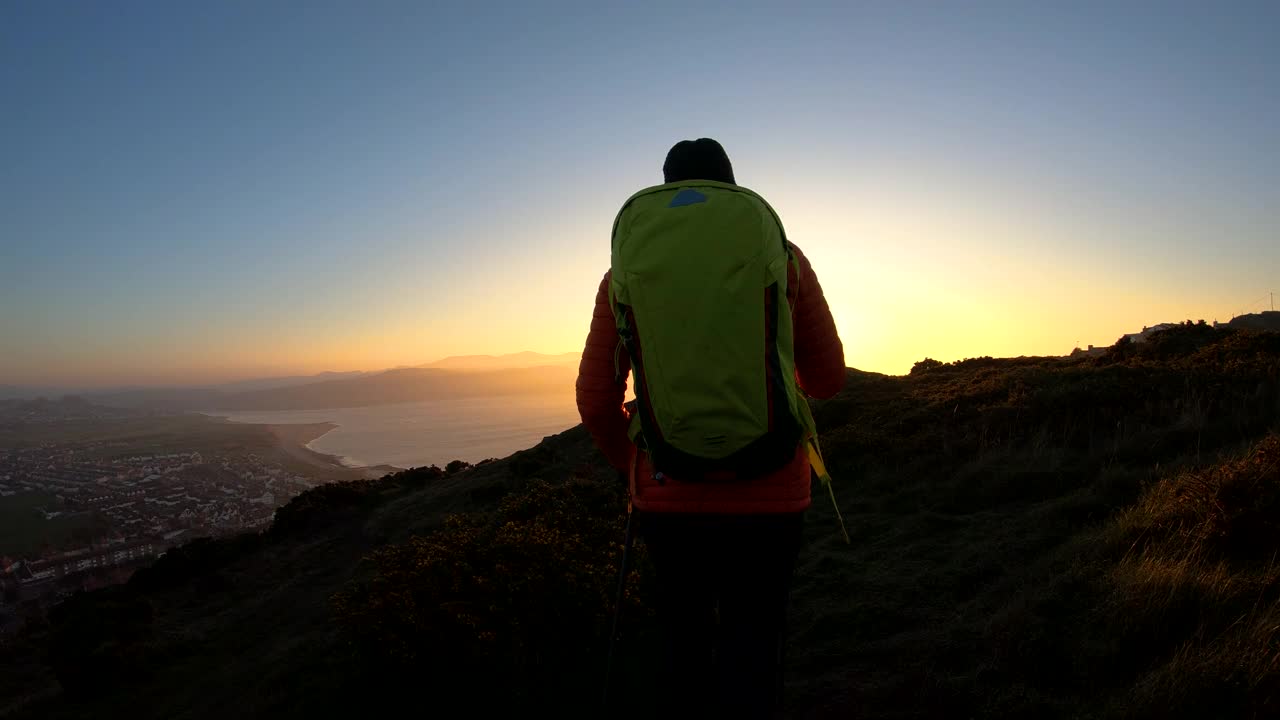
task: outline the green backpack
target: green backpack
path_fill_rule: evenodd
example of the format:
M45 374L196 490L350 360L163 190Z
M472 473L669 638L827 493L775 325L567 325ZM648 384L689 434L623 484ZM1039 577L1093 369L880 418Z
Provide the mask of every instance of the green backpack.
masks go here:
M660 185L637 192L624 204L615 221L612 236L611 301L622 345L631 358L638 409L632 420L631 438L650 454L656 471L685 480L756 477L772 472L793 459L800 444L815 435L808 405L795 380L792 319L787 290L788 269L795 260L780 220L768 203L753 191L731 184L700 180Z

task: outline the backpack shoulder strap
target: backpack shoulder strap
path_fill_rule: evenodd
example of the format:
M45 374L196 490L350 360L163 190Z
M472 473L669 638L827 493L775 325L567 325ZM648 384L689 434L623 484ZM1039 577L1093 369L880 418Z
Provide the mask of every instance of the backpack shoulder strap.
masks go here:
M794 313L799 294L801 279L802 275L798 256L794 245L787 241L786 246L788 258L787 291L786 295L789 307Z

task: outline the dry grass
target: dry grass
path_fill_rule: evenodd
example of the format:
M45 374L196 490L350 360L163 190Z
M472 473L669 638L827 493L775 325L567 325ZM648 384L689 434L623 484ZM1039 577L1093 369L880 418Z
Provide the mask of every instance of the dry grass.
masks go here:
M1113 717L1265 717L1278 710L1276 691L1280 683L1280 568L1274 559L1280 545L1276 524L1280 498L1280 438L1272 434L1242 457L1165 479L1150 487L1133 507L1121 513L1100 535L1112 546L1127 549L1107 575L1110 591L1106 601L1107 625L1122 641L1141 643L1149 664L1132 689L1109 706Z

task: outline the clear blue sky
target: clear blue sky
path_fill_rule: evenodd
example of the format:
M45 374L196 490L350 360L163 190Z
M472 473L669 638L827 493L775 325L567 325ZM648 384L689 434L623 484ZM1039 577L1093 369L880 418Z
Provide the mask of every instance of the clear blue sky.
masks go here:
M711 135L729 150L741 183L766 194L819 270L854 367L900 374L922 357L1067 353L1076 342L1104 344L1145 324L1265 309L1265 295L1280 285L1280 3L1061 3L841 3L795 6L697 2L616 4L357 2L15 2L0 7L0 383L87 384L199 382L281 372L362 369L426 362L448 354L580 350L595 286L608 263L608 230L617 206L635 189L659 182L662 157L675 140Z

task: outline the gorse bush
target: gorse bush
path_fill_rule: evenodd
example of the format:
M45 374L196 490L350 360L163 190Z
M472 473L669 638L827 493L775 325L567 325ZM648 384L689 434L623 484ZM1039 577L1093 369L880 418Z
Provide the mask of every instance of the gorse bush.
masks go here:
M207 587L217 581L219 571L228 564L251 553L263 545L264 536L256 534L244 534L223 538L196 538L179 547L171 548L149 566L139 569L129 580L128 587L144 592L176 587L188 582L198 582Z
M135 681L150 670L154 653L153 606L125 587L113 587L94 595L78 594L51 610L49 618L48 662L63 689L70 696L79 699L102 694L123 682Z
M473 467L470 463L460 460L453 460L448 463L444 469L445 475L453 475L471 468Z
M303 492L275 511L269 534L278 537L323 529L339 518L363 507L367 508L379 503L389 494L411 490L445 476L446 472L433 465L389 474L377 479L338 482L321 485Z
M564 708L566 697L584 699L597 687L607 644L622 547L625 497L621 484L573 480L556 484L533 480L521 491L509 494L494 512L451 516L438 532L376 551L368 560L371 576L344 589L333 598L338 626L350 649L367 665L387 677L413 676L434 686L437 693L470 695L472 703L545 702ZM632 571L626 591L624 618L633 623L645 615L636 571ZM495 685L504 689L500 696L480 692Z

